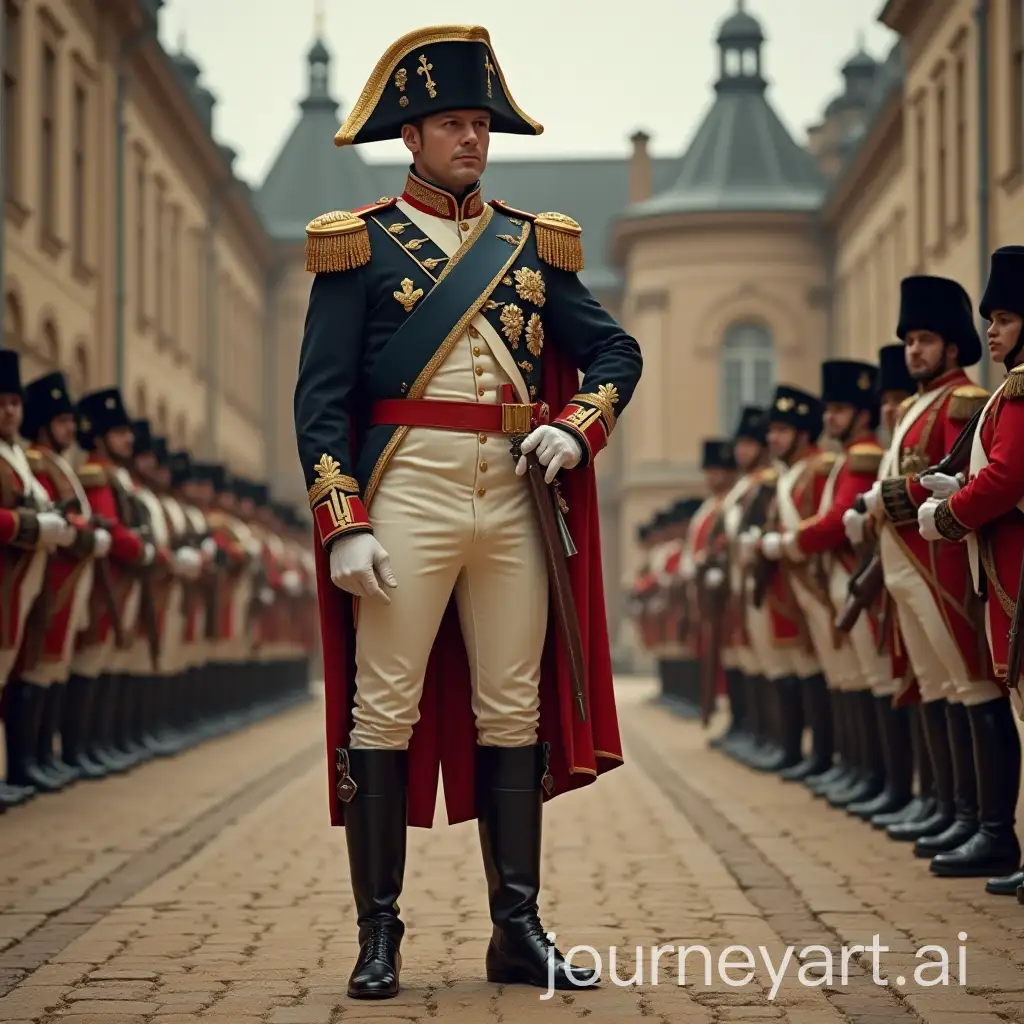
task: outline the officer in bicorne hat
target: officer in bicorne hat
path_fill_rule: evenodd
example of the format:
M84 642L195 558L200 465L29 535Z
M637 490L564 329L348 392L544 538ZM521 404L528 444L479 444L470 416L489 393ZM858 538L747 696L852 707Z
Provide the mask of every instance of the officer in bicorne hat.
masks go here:
M1005 366L1007 374L979 419L968 468L962 478L933 474L921 481L935 494L918 511L918 530L926 540L960 543L969 559L973 587L978 595L985 595L985 631L996 674L1004 694L968 706L977 778L978 830L943 862L943 873L994 874L1016 856L1015 869L1021 865L1013 821L1020 788L1021 759L1019 738L1007 694L1022 708L1020 666L1008 667L1012 620L1010 610L1016 606L1019 614L1021 567L1024 554L1024 464L1019 451L1024 421L1024 246L1006 246L992 253L988 282L978 310L990 323L987 340L991 357ZM1010 895L1017 892L1024 903L1024 872L1017 870L987 882L988 892Z
M489 980L571 988L597 982L596 971L568 966L547 939L538 914L542 805L621 764L599 550L594 463L634 394L643 364L639 345L598 302L578 278L584 264L580 225L564 213L522 211L484 196L483 181L490 133L539 134L542 127L515 104L486 29L478 26L432 26L408 33L387 49L335 138L338 146L401 138L413 159L403 192L359 210L327 212L307 225L307 269L314 273L293 405L299 455L318 532L319 579L334 581L321 595L332 824L344 824L361 948L347 989L352 997L393 996L398 989L407 826L430 826L442 756L448 821L478 821L492 927L484 964ZM567 659L543 654L563 644L547 583L548 564L526 474L529 457L537 459L549 484L557 477L564 502L559 506L579 555L569 566L580 632L587 650L587 694L575 693Z

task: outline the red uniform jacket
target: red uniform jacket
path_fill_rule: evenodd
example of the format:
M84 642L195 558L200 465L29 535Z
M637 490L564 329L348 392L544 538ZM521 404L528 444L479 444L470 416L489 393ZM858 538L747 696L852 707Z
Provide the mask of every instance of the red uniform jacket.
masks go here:
M895 536L937 601L946 627L955 641L973 680L994 679L988 644L977 618L967 552L961 545L947 541L929 542L920 536L916 510L931 494L918 480L919 475L942 459L951 449L964 426L988 398L988 393L973 383L960 367L925 385L925 392L941 389L941 394L912 424L901 441L899 475L883 481L880 489L885 516L895 528Z
M970 532L976 535L980 557L981 583L986 592L986 611L991 639L991 653L997 675L1005 680L1012 611L1018 598L1021 565L1024 558L1024 464L1019 447L1024 434L1024 367L1017 367L1010 374L986 413L980 429L980 441L989 463L969 478L965 486L936 509L935 523L940 532L952 541L962 541Z
M20 642L19 625L24 618L24 610L21 605L22 585L36 552L38 533L34 510L25 505L25 490L20 476L4 458L0 457L0 589L4 596L0 603L0 650L10 650Z

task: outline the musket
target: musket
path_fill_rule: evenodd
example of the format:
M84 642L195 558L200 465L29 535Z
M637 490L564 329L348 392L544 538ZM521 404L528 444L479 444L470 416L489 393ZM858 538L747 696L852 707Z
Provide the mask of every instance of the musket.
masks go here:
M1022 651L1022 643L1020 634L1022 610L1024 606L1024 559L1022 559L1016 602L1008 634L1009 646L1007 660L1006 682L1008 687L1013 688L1017 686L1020 678Z
M836 619L835 626L838 631L847 633L852 630L862 611L874 604L884 587L884 575L877 544L875 550L863 568L850 579L846 604ZM922 476L936 473L953 476L963 471L969 464L974 437L984 409L979 409L962 429L950 450L938 463L916 475L918 482ZM862 496L858 496L854 506L860 512L867 513Z
M708 628L707 632L708 642L701 666L701 720L704 727L708 726L715 704L721 659L724 619L729 594L728 583L728 566L723 567L713 562L704 567L698 584L699 604L703 619ZM711 568L718 568L724 573L724 581L717 587L708 587L705 576Z

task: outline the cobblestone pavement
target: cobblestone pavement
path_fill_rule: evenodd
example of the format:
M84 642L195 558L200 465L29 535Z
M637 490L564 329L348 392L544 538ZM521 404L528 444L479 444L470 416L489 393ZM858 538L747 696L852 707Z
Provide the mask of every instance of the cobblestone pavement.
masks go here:
M1013 900L985 896L980 882L935 880L908 849L812 799L803 788L756 775L707 750L701 729L651 702L652 687L641 679L619 685L627 764L587 790L554 802L546 819L543 918L563 949L585 942L601 953L606 979L616 946L615 975L627 983L544 998L541 990L491 986L481 980L488 925L481 863L474 825L444 826L412 833L404 911L408 926L400 997L371 1004L348 1001L343 992L356 947L342 833L327 826L321 708L316 704L124 777L80 786L7 813L0 821L0 1023L291 1024L392 1024L436 1018L472 1024L526 1020L613 1024L649 1018L668 1023L741 1021L968 1024L1024 1021L1024 909ZM950 951L950 986L926 987L913 981L927 943ZM840 947L869 944L875 934L890 951L880 954L877 985L870 956L850 956L844 980ZM825 946L835 959L831 983L814 970L826 955ZM747 984L743 950L755 956L754 977ZM651 949L672 946L662 952L653 984ZM966 986L961 984L960 946L966 949ZM924 980L938 978L941 967L924 967Z

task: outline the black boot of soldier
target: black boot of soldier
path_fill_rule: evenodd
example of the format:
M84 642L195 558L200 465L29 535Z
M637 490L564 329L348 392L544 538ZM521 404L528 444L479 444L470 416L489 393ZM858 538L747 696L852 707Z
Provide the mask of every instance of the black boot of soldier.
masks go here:
M834 739L832 713L830 705L830 696L824 676L819 673L800 680L807 723L811 731L811 751L795 765L780 772L780 778L786 781L804 781L810 777L825 773L832 765Z
M368 999L393 997L398 993L401 962L400 945L405 932L398 905L403 888L406 854L407 816L407 751L351 749L343 753L339 784L355 792L344 805L344 827L357 919L360 950L348 983L348 997Z
M846 808L849 813L866 821L872 820L876 815L895 813L905 808L912 798L913 766L908 708L892 708L890 696L873 697L881 745L881 755L884 768L885 784L881 792L873 799L851 804Z
M829 695L832 718L835 754L833 764L820 774L807 776L804 780L805 785L815 796L822 796L830 791L832 787L845 785L850 781L853 771L851 759L853 729L848 698L850 694L837 690L830 690Z
M830 796L830 804L835 807L848 808L852 805L875 799L884 790L885 776L875 699L869 689L851 693L858 739L857 748L859 771L857 781L849 787Z
M804 712L800 681L796 676L788 675L773 681L778 717L778 731L779 753L775 758L762 763L759 767L766 771L777 772L792 768L802 761L802 741L804 729Z
M540 887L543 786L547 773L547 743L515 748L477 746L476 779L478 827L487 883L492 932L485 959L487 981L504 984L525 984L543 988L568 989L590 987L599 981L596 970L569 966L548 938L539 916L538 899Z
M724 672L726 680L726 687L729 706L730 720L725 732L711 740L708 745L713 749L728 749L739 740L742 734L741 725L743 718L742 698L743 694L743 672L737 668L726 668Z
M956 811L954 800L954 774L946 712L947 701L942 700L921 704L919 708L925 749L931 767L935 797L935 810L931 815L923 819L891 825L886 830L889 837L898 841L909 841L914 842L923 837L937 835L946 831L953 823Z
M94 742L94 705L97 680L72 674L66 685L65 700L60 728L63 760L78 770L82 779L97 779L105 777L109 770L93 758L89 752Z
M749 765L762 741L762 716L755 689L759 677L748 675L742 676L743 704L745 711L744 732L738 739L724 749L724 752L734 760L745 765Z
M39 736L42 728L46 688L18 680L10 680L7 685L5 694L4 721L7 756L7 782L13 786L30 787L39 792L56 792L64 787L66 781L40 766L38 759Z
M37 750L37 761L41 768L61 780L67 785L81 777L81 770L67 762L63 755L63 750L57 752L56 741L61 732L67 689L65 683L54 683L45 688Z
M116 726L120 697L117 675L107 673L94 680L95 690L93 705L93 721L90 730L93 745L89 749L90 757L106 769L108 773L120 773L126 771L132 764L131 759L115 748Z
M894 824L917 822L929 817L935 812L936 801L933 770L924 739L922 716L922 706L918 704L905 707L909 724L910 746L912 753L912 789L916 778L916 792L903 810L889 814L880 814L871 819L873 828L883 830Z
M142 742L143 707L148 696L148 688L152 682L152 678L126 674L121 679L122 707L124 711L123 717L119 720L119 748L133 758L136 765L152 759L153 755Z
M939 833L922 837L915 841L914 854L920 858L931 858L938 854L954 850L973 836L979 829L978 783L970 724L966 708L961 704L947 703L946 709L948 733L952 760L954 783L954 818L948 828Z
M1021 847L1015 832L1015 811L1020 789L1021 745L1009 697L1005 696L966 709L972 738L974 767L977 779L978 829L973 836L953 850L936 855L929 866L934 874L946 877L980 877L1005 874L1014 871L1021 863Z

